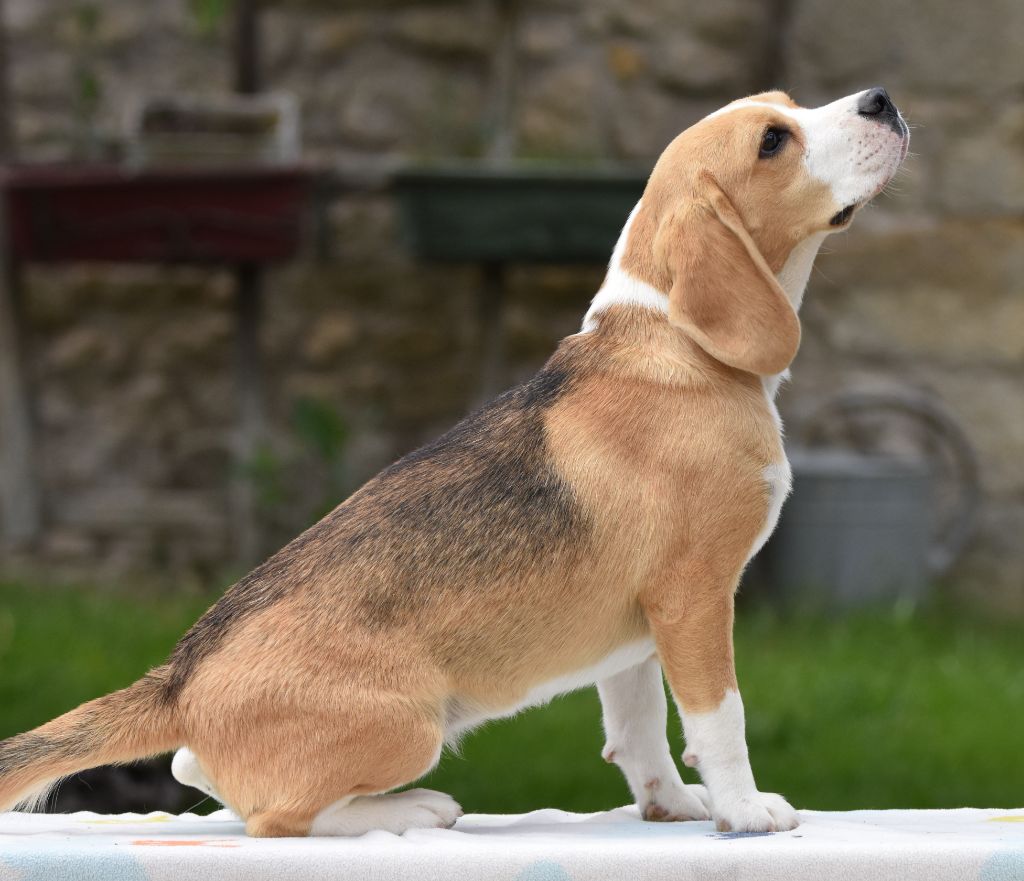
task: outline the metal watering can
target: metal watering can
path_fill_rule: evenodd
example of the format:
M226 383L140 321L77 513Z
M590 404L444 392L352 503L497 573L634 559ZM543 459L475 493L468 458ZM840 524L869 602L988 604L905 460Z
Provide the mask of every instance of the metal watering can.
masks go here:
M834 398L803 422L798 433L801 443L788 451L793 471L793 493L784 506L777 529L753 565L752 580L771 596L802 607L839 608L901 600L917 603L926 597L930 584L956 562L970 538L980 498L977 461L972 445L951 415L925 396L902 393L847 393Z

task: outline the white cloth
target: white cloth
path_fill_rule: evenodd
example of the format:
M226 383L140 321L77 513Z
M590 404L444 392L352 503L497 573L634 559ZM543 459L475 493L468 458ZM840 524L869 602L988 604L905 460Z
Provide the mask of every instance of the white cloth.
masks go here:
M803 824L792 832L769 835L717 834L710 822L648 823L640 821L634 807L587 815L545 809L524 815L465 815L452 830L415 830L400 836L379 832L348 839L248 839L240 822L224 810L210 816L153 814L104 816L88 812L64 815L0 814L0 881L289 881L409 879L413 881L627 881L631 879L795 881L1024 881L1024 811L992 810L801 812Z

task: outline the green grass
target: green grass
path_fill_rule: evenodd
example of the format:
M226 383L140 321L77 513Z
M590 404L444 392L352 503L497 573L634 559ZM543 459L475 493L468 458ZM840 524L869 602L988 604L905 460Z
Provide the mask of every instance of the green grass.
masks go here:
M797 806L823 809L980 806L1019 807L1024 801L1024 751L1020 735L1024 714L1024 654L1019 625L988 624L952 611L931 611L914 615L880 611L843 619L782 619L760 612L741 615L736 633L739 674L746 705L751 758L761 788L784 792ZM0 737L32 727L86 699L124 685L164 659L177 638L211 599L192 596L142 597L0 584ZM449 791L470 811L516 812L547 806L593 811L626 803L628 796L617 769L601 761L600 707L592 688L484 728L464 738L460 755L447 754L425 784ZM675 755L682 751L675 718L669 725Z
M87 700L129 684L151 667L162 662L181 635L212 601L211 597L155 595L0 583L0 738L35 726Z

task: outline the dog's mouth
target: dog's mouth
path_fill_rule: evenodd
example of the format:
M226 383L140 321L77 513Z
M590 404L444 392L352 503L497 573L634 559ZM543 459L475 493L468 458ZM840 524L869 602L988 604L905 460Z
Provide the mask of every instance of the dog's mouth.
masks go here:
M829 226L836 227L843 226L850 221L858 204L854 203L845 207L834 215L832 217L829 222Z
M899 122L902 133L900 141L898 158L890 159L891 167L883 180L877 185L873 191L862 198L847 205L833 215L829 221L829 226L835 228L843 227L849 224L856 210L871 201L882 192L900 167L908 152L909 146L909 130L905 122L900 117Z

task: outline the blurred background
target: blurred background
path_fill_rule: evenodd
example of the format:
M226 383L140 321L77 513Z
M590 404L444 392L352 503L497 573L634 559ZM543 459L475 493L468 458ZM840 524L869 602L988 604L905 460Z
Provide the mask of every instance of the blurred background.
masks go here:
M804 343L780 399L797 485L775 537L744 578L736 642L752 758L761 788L784 791L799 808L1019 806L1024 794L1024 640L1024 6L1017 1L791 0L437 0L1 0L0 11L0 737L13 734L140 676L231 581L321 515L382 466L446 429L482 399L529 376L580 322L620 229L660 151L677 132L735 97L780 86L806 106L883 84L912 126L911 156L893 186L844 233L827 240L803 305ZM599 702L589 690L471 734L426 783L452 792L468 811L597 810L628 801L618 770L602 762ZM57 809L140 810L211 807L171 781L164 761L73 777L57 795Z

